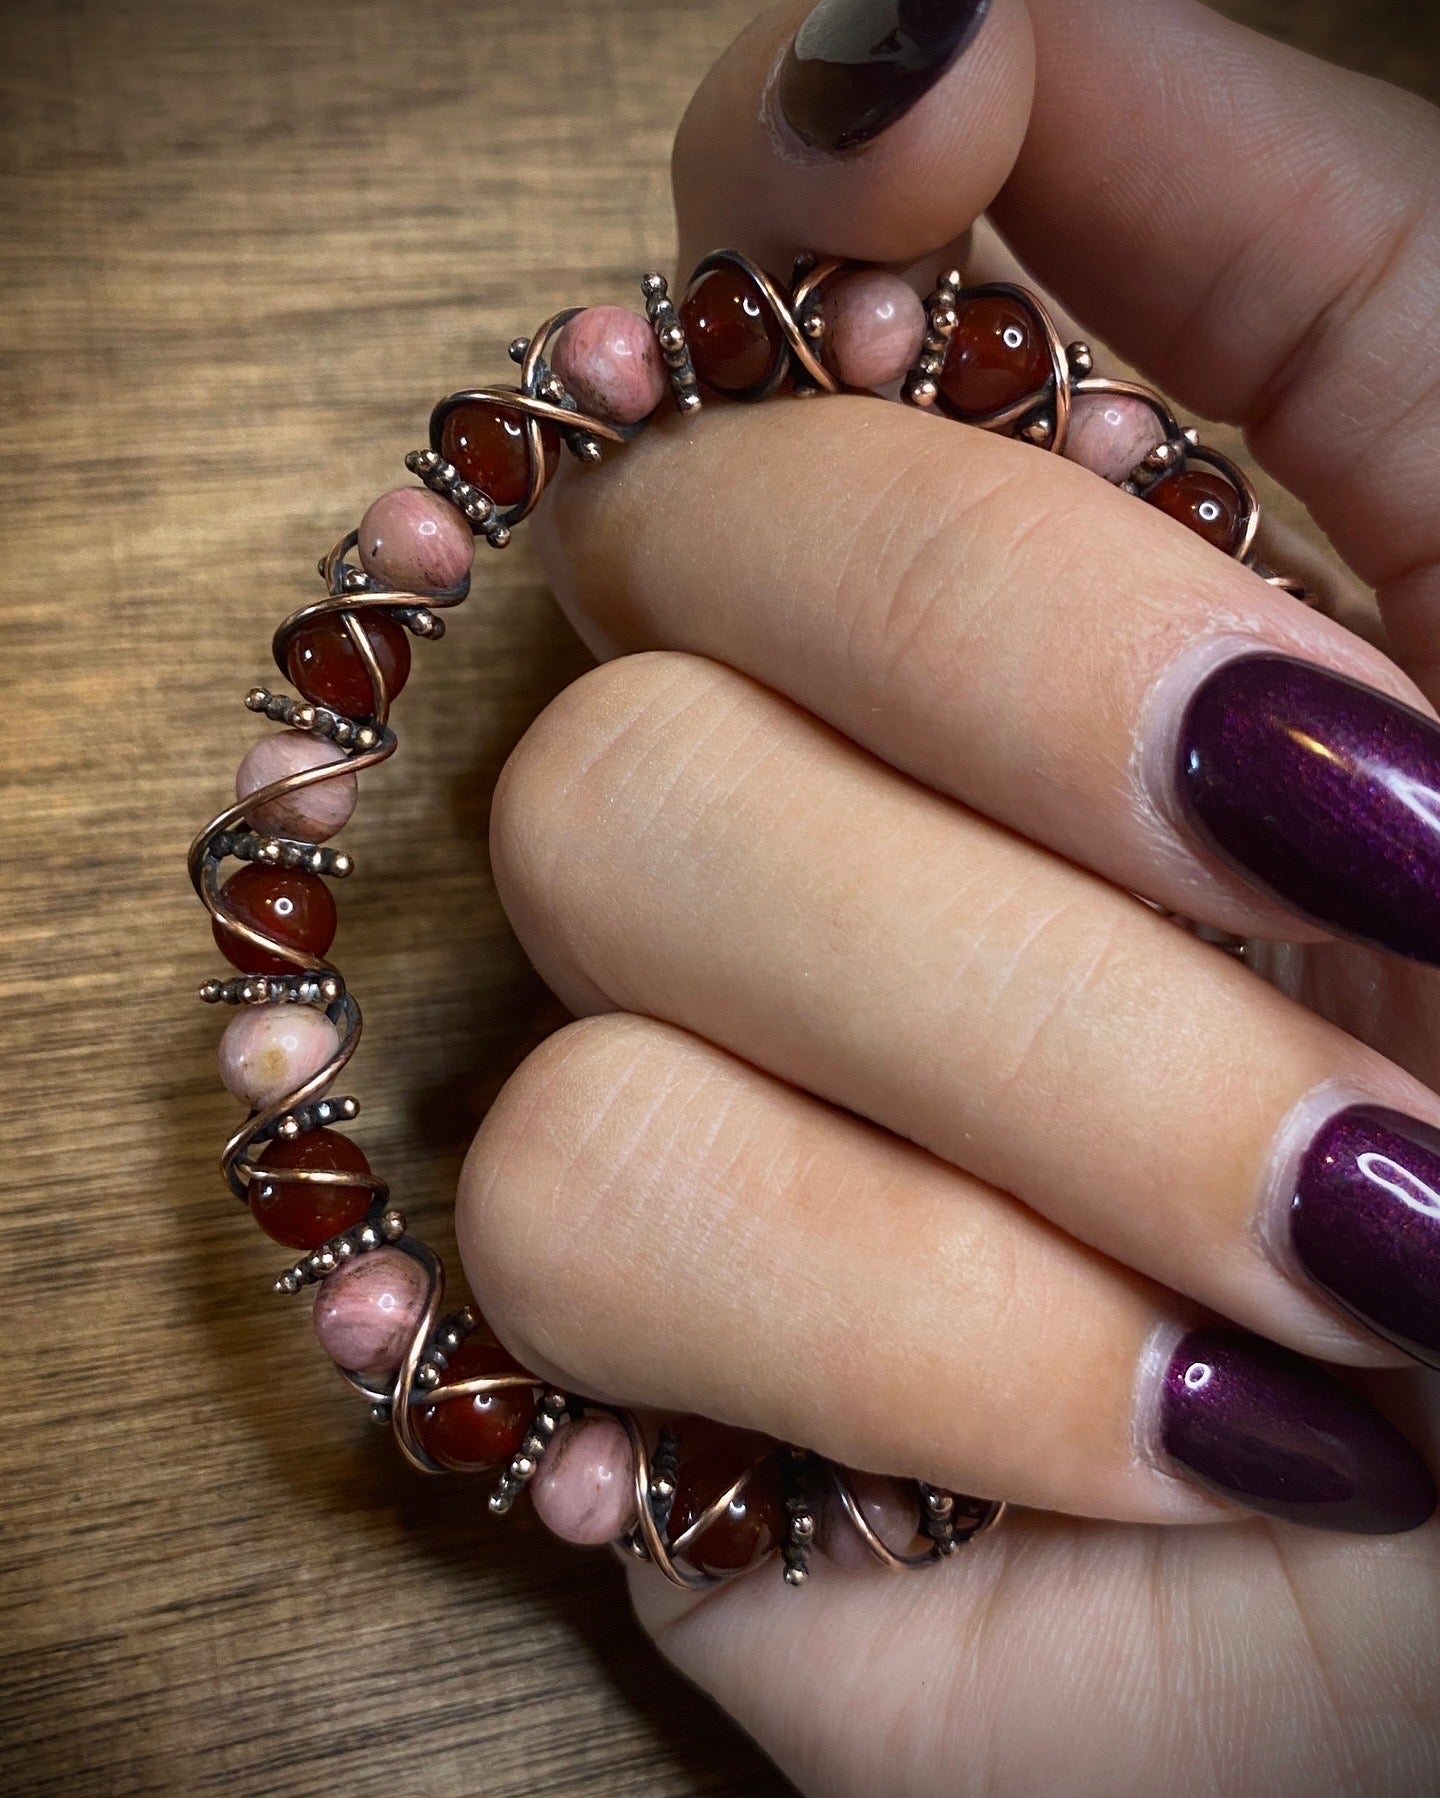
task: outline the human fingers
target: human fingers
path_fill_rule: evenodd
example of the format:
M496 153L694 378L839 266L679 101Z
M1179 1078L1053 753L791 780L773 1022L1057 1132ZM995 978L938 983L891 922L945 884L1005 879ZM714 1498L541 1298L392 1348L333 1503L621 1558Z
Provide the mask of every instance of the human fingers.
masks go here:
M492 816L492 860L503 903L537 967L574 1011L618 1009L666 1019L910 1140L1028 1204L1083 1241L1248 1326L1325 1359L1397 1359L1327 1303L1323 1288L1416 1355L1440 1361L1440 1163L1434 1099L1382 1058L1116 889L910 782L753 682L693 657L627 657L584 678L533 725L500 780Z
M719 246L735 247L784 268L801 247L871 261L913 262L963 232L989 203L1013 163L1028 123L1033 49L1023 0L960 0L942 6L907 0L826 0L814 7L792 2L764 12L711 69L692 100L675 140L672 170L684 266Z
M677 430L656 430L607 465L561 483L537 525L548 574L562 602L602 654L675 647L722 661L781 691L900 769L1167 908L1237 933L1288 938L1335 929L1423 959L1440 960L1440 834L1418 795L1440 789L1440 732L1380 695L1424 701L1381 653L1262 581L1159 512L1055 455L872 399L837 396L811 402L709 409ZM1257 706L1238 690L1265 671L1245 650L1272 650L1308 665L1268 663L1277 691ZM1326 669L1381 690L1364 695Z
M1064 1511L1148 1522L1204 1522L1224 1515L1211 1495L1322 1527L1373 1534L1413 1528L1431 1514L1436 1494L1423 1462L1376 1410L1312 1364L1234 1329L1194 1328L1186 1307L1064 1236L1006 1196L692 1037L645 1019L592 1018L553 1037L514 1076L481 1128L462 1176L456 1222L468 1280L491 1324L524 1364L570 1388L671 1413L693 1412L805 1444L839 1462Z

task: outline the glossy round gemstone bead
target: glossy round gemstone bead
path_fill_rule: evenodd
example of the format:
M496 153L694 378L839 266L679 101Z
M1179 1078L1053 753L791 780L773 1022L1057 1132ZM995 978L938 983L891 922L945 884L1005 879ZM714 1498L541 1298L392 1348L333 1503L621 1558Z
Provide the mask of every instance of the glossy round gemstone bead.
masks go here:
M923 1549L926 1543L919 1528L919 1510L914 1486L908 1482L856 1470L847 1470L848 1485L862 1513L885 1547L903 1556ZM849 1517L833 1488L827 1497L820 1519L820 1546L828 1558L844 1568L855 1569L877 1566L877 1561Z
M289 678L307 699L350 718L365 719L375 712L368 670L343 620L336 615L319 618L297 630L288 647L286 661ZM408 633L388 616L372 611L359 616L360 627L371 645L386 692L392 700L403 690L411 670L411 652Z
M299 789L247 811L246 820L255 831L317 843L327 841L349 821L358 799L358 782L352 774L341 774ZM296 731L281 731L259 740L242 760L236 776L236 799L245 801L254 793L297 773L343 764L347 757L333 742Z
M372 1380L388 1380L397 1372L424 1314L429 1294L429 1277L423 1265L413 1256L397 1248L383 1247L358 1255L343 1264L320 1284L314 1305L313 1323L320 1345L338 1366Z
M636 1519L635 1466L628 1432L618 1420L602 1413L561 1425L529 1489L539 1519L559 1538L579 1546L600 1546L615 1540L634 1526Z
M949 340L938 384L944 403L953 414L963 420L982 419L1046 388L1053 374L1048 342L1038 320L1023 304L1007 295L980 295L957 305L957 324Z
M1161 479L1144 495L1148 502L1183 524L1217 548L1230 554L1238 544L1243 504L1237 489L1222 476L1205 468L1193 466L1179 469Z
M475 401L457 406L446 416L441 433L440 453L465 480L482 491L499 507L507 508L523 502L529 490L529 456L522 414L513 408ZM557 427L545 422L540 427L547 481L552 478L558 465L560 439Z
M259 1226L275 1241L299 1251L314 1250L336 1235L362 1222L371 1206L371 1191L363 1185L276 1180L266 1176L277 1169L334 1172L367 1177L371 1171L366 1156L349 1137L323 1127L291 1140L271 1140L257 1160L247 1190L249 1206Z
M704 383L723 395L740 396L771 381L784 353L784 336L756 281L742 270L723 266L706 274L679 309L695 371Z
M888 271L877 269L853 272L827 285L821 308L827 326L823 354L827 366L846 386L866 390L881 388L900 380L914 363L923 344L927 319L922 302L906 282Z
M655 332L647 319L625 307L601 306L586 309L566 324L556 340L551 358L552 370L576 405L592 416L618 426L631 426L650 416L663 401L669 382Z
M740 1571L754 1564L779 1542L784 1529L785 1505L773 1444L767 1438L748 1432L707 1429L703 1433L694 1425L680 1443L680 1461L668 1530L672 1542L736 1482L742 1482L722 1513L682 1551L682 1557L704 1572L718 1574Z
M527 1386L446 1399L418 1399L415 1410L415 1432L425 1450L438 1465L458 1471L477 1472L497 1467L514 1455L527 1435L535 1410L535 1388ZM506 1350L472 1333L449 1356L443 1384L522 1371Z
M241 923L318 960L323 958L333 942L338 923L337 905L323 878L304 871L280 869L252 863L240 868L220 889L225 906ZM255 947L218 918L213 921L214 940L223 954L241 973L280 975L297 972L296 964L276 953Z
M1098 393L1077 394L1072 401L1071 417L1064 449L1065 457L1088 468L1109 482L1120 483L1164 440L1164 429L1153 407L1130 395Z
M467 521L450 502L425 488L401 487L381 495L369 506L359 525L357 547L363 569L374 579L402 592L441 593L459 586L471 569L474 556L474 535Z
M263 1110L296 1091L328 1065L339 1051L340 1040L337 1028L324 1013L306 1005L269 1005L240 1008L220 1038L219 1057L222 1081L229 1092L252 1109Z

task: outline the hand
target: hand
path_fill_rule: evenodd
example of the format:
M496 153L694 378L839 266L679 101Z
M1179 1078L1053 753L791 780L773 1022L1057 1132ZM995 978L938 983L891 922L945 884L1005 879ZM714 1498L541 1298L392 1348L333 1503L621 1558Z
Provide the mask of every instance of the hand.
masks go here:
M1395 662L1094 475L1036 449L863 396L708 409L560 481L540 524L552 582L604 665L552 705L521 744L495 796L493 862L509 914L539 968L579 1017L516 1074L476 1140L459 1203L466 1273L491 1323L526 1364L580 1391L760 1429L855 1466L1010 1499L1027 1510L940 1569L907 1577L823 1566L799 1595L764 1574L689 1600L639 1569L634 1600L663 1651L718 1699L808 1793L1409 1795L1440 1788L1440 1541L1425 1467L1358 1388L1422 1442L1440 1344L1440 1109L1438 737L1391 706L1440 696L1439 132L1428 108L1268 44L1181 0L996 0L970 46L859 154L805 149L778 115L773 74L804 9L766 13L710 74L680 131L674 168L685 258L732 243L783 272L797 247L909 266L960 237L985 207L1034 276L1183 405L1244 423L1258 459L1302 498L1379 603ZM1282 992L1133 898L1269 944ZM845 132L810 89L810 135Z

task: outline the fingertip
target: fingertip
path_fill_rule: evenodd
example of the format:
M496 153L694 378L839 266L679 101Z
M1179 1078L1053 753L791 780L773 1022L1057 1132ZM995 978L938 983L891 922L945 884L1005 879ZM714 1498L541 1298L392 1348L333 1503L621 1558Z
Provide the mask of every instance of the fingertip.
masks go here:
M832 151L808 145L786 118L781 78L796 32L813 9L789 2L757 18L712 68L695 95L676 135L672 172L684 268L717 245L741 249L773 268L784 268L799 249L869 261L911 264L965 232L1002 186L1020 150L1028 124L1034 77L1034 41L1024 0L995 0L934 81L866 142ZM828 11L856 10L855 0L828 0ZM862 0L859 10L874 13L874 0Z

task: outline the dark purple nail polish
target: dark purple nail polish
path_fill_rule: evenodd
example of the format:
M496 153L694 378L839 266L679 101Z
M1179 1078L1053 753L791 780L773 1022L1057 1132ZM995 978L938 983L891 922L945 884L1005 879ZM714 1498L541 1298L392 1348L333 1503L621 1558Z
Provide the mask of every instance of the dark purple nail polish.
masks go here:
M821 0L799 29L781 68L776 91L780 109L791 128L807 145L829 151L841 151L865 144L910 110L942 76L972 41L989 9L989 0Z
M1161 1439L1166 1453L1203 1485L1254 1511L1314 1527L1365 1534L1393 1534L1421 1526L1434 1512L1438 1496L1430 1472L1410 1444L1370 1404L1312 1362L1246 1332L1223 1326L1192 1331L1178 1346L1166 1371L1161 1412Z
M1178 748L1178 787L1186 813L1206 841L1257 886L1329 929L1418 960L1440 965L1440 727L1416 711L1366 686L1300 660L1270 654L1240 656L1213 671L1194 694L1183 719Z
M1307 1151L1298 1172L1290 1208L1291 1239L1301 1264L1319 1285L1366 1324L1428 1365L1440 1367L1440 1130L1380 1106L1350 1108L1329 1119Z

